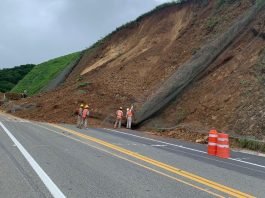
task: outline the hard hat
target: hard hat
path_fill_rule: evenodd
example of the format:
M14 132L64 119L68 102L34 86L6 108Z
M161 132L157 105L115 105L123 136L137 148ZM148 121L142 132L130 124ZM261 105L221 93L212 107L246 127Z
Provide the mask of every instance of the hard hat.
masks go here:
M120 110L122 110L122 107L120 107Z
M80 107L83 107L85 105L81 104Z
M89 106L87 105L85 105L85 108L89 108Z

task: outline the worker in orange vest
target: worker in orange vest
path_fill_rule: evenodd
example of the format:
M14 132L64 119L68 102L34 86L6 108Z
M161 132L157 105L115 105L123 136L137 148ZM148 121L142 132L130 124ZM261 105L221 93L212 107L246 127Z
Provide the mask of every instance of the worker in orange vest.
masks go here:
M131 128L132 119L133 113L132 114L133 106L130 107L132 108L127 108L126 118L127 120L127 124L126 128L128 129L132 129Z
M117 124L119 129L120 127L121 129L121 123L123 115L122 107L120 107L116 112L116 119L115 123L114 128L117 128Z
M77 128L81 128L82 124L82 119L83 109L84 105L82 104L81 103L79 109L75 110L78 112L76 112L77 116Z
M82 123L84 128L86 129L87 127L89 112L89 108L88 110L89 106L87 105L86 104L82 114Z

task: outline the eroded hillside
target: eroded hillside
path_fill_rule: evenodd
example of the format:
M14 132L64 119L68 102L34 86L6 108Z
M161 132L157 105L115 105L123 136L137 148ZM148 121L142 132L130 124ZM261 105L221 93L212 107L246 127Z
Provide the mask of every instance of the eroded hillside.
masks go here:
M167 79L182 65L187 61L203 46L208 42L224 32L244 13L256 2L251 0L239 0L217 7L215 0L207 4L191 0L184 3L167 6L159 9L114 33L106 39L104 43L86 52L75 69L63 85L54 91L37 95L23 101L19 103L37 103L36 109L27 110L16 112L20 116L32 119L59 122L76 122L73 113L79 103L84 102L89 103L93 110L93 114L98 117L101 123L112 115L116 108L120 106L126 107L135 103L135 110L139 111L143 103L149 99L161 85ZM262 63L259 67L265 43L261 35L264 30L264 20L265 16L262 12L221 55L208 69L201 78L191 84L180 97L152 120L145 125L149 127L171 127L183 122L195 127L206 128L214 126L220 129L248 134L261 133L263 110L263 82L262 78L263 72Z
M152 120L152 124L156 123L158 127L171 127L176 125L181 122L189 123L194 128L202 128L205 126L212 127L216 127L222 130L233 132L245 135L253 135L262 138L264 135L264 123L265 109L264 90L265 40L261 35L265 30L264 25L265 13L260 13L257 19L249 27L245 32L240 35L236 40L209 68L204 76L190 86L181 97L176 100L161 114L156 118ZM259 32L259 36L254 34L255 30Z

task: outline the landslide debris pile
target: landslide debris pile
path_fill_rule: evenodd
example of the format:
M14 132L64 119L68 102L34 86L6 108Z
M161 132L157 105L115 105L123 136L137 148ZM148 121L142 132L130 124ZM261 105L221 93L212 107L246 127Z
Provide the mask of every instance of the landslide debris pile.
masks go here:
M167 128L173 128L180 123L186 123L195 130L199 131L203 128L215 127L235 135L242 135L264 139L264 118L265 114L264 85L264 69L265 41L262 36L265 31L265 15L264 8L260 7L261 10L247 27L245 27L232 43L214 60L199 79L189 87L155 118L147 125L158 128L161 130ZM264 4L264 0L259 2Z
M208 1L188 0L181 3L172 3L161 6L133 22L122 27L94 45L86 51L77 65L70 75L60 87L53 91L37 95L25 100L20 101L20 104L31 103L37 104L35 109L21 111L16 114L22 117L45 121L64 122L74 123L75 119L73 112L80 102L89 103L92 109L92 113L99 119L102 124L113 115L117 107L121 106L126 107L134 103L138 123L150 118L149 122L144 123L146 127L160 128L174 126L182 122L189 124L207 128L215 126L221 129L246 134L259 134L260 122L255 122L259 115L251 116L251 123L244 126L239 123L244 123L248 111L247 104L253 101L262 103L263 86L259 79L264 70L255 67L260 59L265 42L262 36L264 32L264 11L263 6L264 0L259 0L257 7L252 0L218 1ZM196 73L191 73L187 70L184 76L179 76L181 71L188 66ZM175 84L177 78L181 84ZM167 92L160 91L166 88ZM159 96L159 100L153 99ZM156 105L162 101L162 105ZM177 91L180 86L181 92ZM148 117L155 114L155 117ZM181 93L178 97L176 93Z
M144 103L140 110L136 113L136 123L140 123L148 119L154 114L163 108L171 102L177 96L193 81L202 73L206 70L211 63L233 42L235 38L239 36L242 32L249 24L259 13L264 8L265 2L265 1L257 3L249 10L244 14L225 32L219 36L203 46L188 61L177 69L170 78L166 80L156 93L153 95L151 99Z

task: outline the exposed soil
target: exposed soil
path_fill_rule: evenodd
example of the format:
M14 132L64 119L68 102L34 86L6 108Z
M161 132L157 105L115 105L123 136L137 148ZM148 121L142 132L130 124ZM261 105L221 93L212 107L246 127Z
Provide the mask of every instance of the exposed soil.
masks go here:
M149 124L160 123L158 127L171 127L181 122L190 123L196 123L203 126L216 127L223 131L230 132L234 132L243 135L254 136L260 139L264 138L265 134L264 128L265 104L264 93L265 95L264 82L260 78L262 74L262 70L257 69L257 65L265 55L264 46L265 48L265 40L254 35L249 28L213 63L204 76L195 83L179 98L174 102L160 115ZM251 27L257 27L261 33L265 30L265 13L262 13L255 22L251 23Z
M210 39L214 39L218 35L228 29L232 23L236 21L240 15L253 5L253 0L239 0L217 9L211 0L207 7L193 2L164 8L148 16L111 36L102 46L91 52L87 52L64 84L55 91L44 93L19 101L20 104L31 103L36 103L38 108L15 112L16 115L30 119L52 122L74 123L76 120L74 112L81 102L90 104L93 116L97 119L91 119L91 124L100 125L107 124L106 120L113 115L118 106L127 107L134 103L136 111L178 67L184 63L202 46ZM221 130L248 135L254 135L260 138L264 135L262 122L265 111L264 86L258 79L258 71L255 66L262 54L265 44L263 37L253 35L253 27L258 31L264 32L265 13L262 13L222 55L215 61L204 75L190 86L181 97L176 100L163 112L146 124L144 129L170 127L184 123L194 131L203 128L203 133L213 126Z

